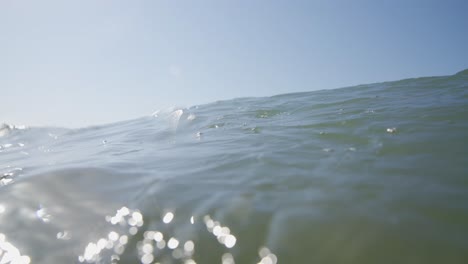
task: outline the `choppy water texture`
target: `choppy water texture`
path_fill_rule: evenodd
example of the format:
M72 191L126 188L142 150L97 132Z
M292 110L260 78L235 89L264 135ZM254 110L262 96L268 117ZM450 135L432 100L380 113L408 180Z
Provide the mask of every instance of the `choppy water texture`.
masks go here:
M5 125L0 128L0 260L9 263L283 263L468 263L468 70L452 76L422 78L314 92L281 95L264 98L244 98L181 109L157 112L152 116L113 124L80 129L28 128Z

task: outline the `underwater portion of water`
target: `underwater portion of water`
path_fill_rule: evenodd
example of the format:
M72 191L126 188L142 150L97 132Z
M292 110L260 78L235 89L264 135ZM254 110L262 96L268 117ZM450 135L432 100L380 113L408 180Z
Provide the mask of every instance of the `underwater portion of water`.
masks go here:
M151 116L112 124L79 129L18 127L7 125L0 126L0 263L331 263L468 263L468 70L451 76L413 79L330 90L281 95L263 98L243 98L180 109L156 112Z

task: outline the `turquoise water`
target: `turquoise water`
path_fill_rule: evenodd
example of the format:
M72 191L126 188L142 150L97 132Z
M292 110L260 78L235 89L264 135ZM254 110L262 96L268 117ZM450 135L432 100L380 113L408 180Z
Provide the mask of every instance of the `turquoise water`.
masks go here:
M255 98L243 98L180 109L158 111L151 116L112 124L79 129L18 127L3 125L0 129L0 261L22 263L332 263L468 263L468 70L452 76L421 78L338 89Z

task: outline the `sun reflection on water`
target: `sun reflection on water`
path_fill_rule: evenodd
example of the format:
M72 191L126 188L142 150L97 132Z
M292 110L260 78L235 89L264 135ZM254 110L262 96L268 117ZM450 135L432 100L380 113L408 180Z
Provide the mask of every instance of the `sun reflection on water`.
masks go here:
M144 215L138 210L130 209L124 206L118 210L114 216L106 216L105 218L108 223L119 228L119 233L117 230L111 231L106 236L87 244L82 255L78 257L79 262L86 263L117 263L121 260L121 256L129 245L135 245L129 242L130 238L142 236L142 239L136 242L136 249L138 253L139 261L144 264L158 263L170 260L180 263L189 264L197 264L194 254L197 247L195 241L190 239L185 240L173 235L164 234L162 230L141 230L144 224ZM235 247L237 242L236 236L232 233L230 228L211 218L210 214L203 217L203 222L206 227L207 231L213 235L219 243L229 250ZM277 264L277 257L268 248L262 247L259 251L259 263L264 264ZM221 257L221 263L226 264L235 264L235 258L232 252L226 252ZM170 225L175 217L175 212L166 212L161 218L163 224ZM189 222L194 225L194 216L190 216Z
M31 261L30 257L26 255L21 255L20 250L11 243L7 241L6 237L4 234L0 233L0 263L5 264L29 264Z
M16 167L18 168L10 168L10 166L8 166L4 167L8 170L4 171L6 172L0 173L0 187L3 186L10 184L14 182L16 177L17 177L22 173L23 169L23 168Z

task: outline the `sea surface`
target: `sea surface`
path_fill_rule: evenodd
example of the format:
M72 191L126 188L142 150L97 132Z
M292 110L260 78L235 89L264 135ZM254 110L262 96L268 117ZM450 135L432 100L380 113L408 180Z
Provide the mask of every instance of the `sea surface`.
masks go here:
M78 129L5 125L0 126L0 263L239 263L320 263L370 263L468 263L468 69L451 76L419 78L329 90L289 94L260 98L243 98L178 109L158 111L152 115L128 121Z

